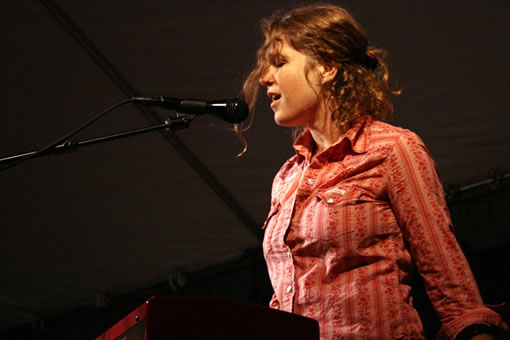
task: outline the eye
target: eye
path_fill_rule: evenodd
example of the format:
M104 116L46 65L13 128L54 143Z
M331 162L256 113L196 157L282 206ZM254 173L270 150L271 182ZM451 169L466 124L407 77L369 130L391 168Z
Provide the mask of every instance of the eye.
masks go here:
M273 66L277 67L275 68L280 68L284 66L287 62L288 61L282 58L277 58L279 59L274 60Z
M271 55L270 60L269 60L271 65L277 68L279 68L286 64L287 62L287 60L283 57L280 55Z

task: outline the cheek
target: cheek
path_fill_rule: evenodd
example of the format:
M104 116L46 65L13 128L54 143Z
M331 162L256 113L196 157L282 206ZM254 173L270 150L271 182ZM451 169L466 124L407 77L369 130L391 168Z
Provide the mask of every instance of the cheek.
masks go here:
M319 97L317 93L313 87L312 88L308 82L305 79L300 85L293 88L294 95L293 98L294 102L300 105L302 109L306 109L315 108L319 101Z
M312 90L309 83L303 75L290 72L282 73L280 77L280 90L282 91L282 95L286 95L288 99L295 101L301 101L307 99L312 94Z

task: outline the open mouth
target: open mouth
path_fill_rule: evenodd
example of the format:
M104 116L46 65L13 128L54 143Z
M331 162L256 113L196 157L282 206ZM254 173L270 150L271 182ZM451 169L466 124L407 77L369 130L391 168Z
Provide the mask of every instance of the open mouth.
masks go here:
M275 94L271 96L271 100L274 102L280 99L281 97L281 95L277 94Z
M271 98L272 101L271 106L272 109L276 109L275 108L279 102L279 101L281 97L281 95L272 95Z
M281 97L282 96L278 94L275 94L271 95L271 101L272 99L271 108L273 108L274 109L277 104L278 104Z

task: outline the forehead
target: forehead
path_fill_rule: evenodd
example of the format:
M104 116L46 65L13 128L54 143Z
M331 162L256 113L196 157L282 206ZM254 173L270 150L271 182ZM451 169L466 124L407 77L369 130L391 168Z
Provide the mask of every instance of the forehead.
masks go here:
M258 72L263 73L267 71L268 67L277 65L281 63L283 58L286 61L290 61L300 59L306 68L313 67L316 63L315 59L307 54L295 49L284 34L267 34L265 42L259 51L258 58Z
M280 37L274 37L271 39L267 39L263 47L263 56L267 59L272 56L278 55L281 54L281 50L284 48L282 47L288 43L285 40Z
M266 63L272 63L275 59L279 59L283 57L287 58L298 57L302 56L307 57L305 55L291 46L287 39L275 39L267 44L264 58Z

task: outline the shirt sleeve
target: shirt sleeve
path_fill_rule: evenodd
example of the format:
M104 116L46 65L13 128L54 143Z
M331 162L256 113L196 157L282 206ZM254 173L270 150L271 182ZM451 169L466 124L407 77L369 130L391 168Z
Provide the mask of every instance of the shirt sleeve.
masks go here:
M503 329L510 330L498 313L484 306L476 283L468 263L455 238L441 183L438 177L436 167L427 149L419 137L407 129L397 140L387 160L387 192L395 214L419 272L424 280L426 290L442 324L438 337L442 339L453 339L466 327L473 324L482 324Z
M276 295L277 294L273 294L271 299L269 303L269 307L273 309L279 309L280 307L279 301L277 300Z

